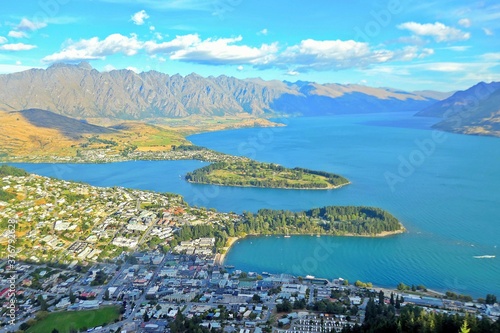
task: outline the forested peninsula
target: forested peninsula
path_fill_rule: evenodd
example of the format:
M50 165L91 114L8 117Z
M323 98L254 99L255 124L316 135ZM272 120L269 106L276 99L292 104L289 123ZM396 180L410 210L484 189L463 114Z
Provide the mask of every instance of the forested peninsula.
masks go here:
M182 241L204 237L215 237L218 250L222 249L230 237L244 237L248 235L271 235L275 234L284 235L326 235L365 236L376 237L402 233L405 229L398 219L388 212L379 208L360 206L328 206L321 208L317 208L305 211L295 212L284 210L261 209L256 213L244 212L241 220L234 222L222 222L218 224L185 226L175 235L174 244Z
M316 171L303 168L287 168L277 164L271 163L264 163L251 160L238 160L234 161L223 161L214 163L186 174L185 178L188 182L207 184L250 187L278 188L297 189L334 189L349 184L348 180L342 176L331 173L320 171Z

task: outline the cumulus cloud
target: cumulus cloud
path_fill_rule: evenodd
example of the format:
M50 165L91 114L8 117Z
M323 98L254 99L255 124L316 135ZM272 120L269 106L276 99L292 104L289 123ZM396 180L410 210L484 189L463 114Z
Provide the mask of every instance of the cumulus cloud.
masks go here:
M419 36L429 36L434 38L438 42L460 41L470 39L470 33L464 32L459 29L447 26L439 22L422 24L414 22L407 22L396 26L400 29L408 30Z
M164 41L153 40L141 41L136 35L126 36L119 34L113 34L101 40L97 37L76 41L68 40L60 51L47 56L42 59L42 63L69 62L78 62L87 60L101 60L111 55L122 54L129 56L142 52L160 61L167 59L191 63L210 65L235 65L238 70L243 70L243 66L252 66L257 69L274 68L288 71L288 76L311 71L338 70L353 68L367 68L374 64L379 64L394 61L409 61L426 57L433 54L435 50L416 45L410 46L397 50L390 50L379 47L372 47L367 43L350 40L322 40L306 39L297 44L286 47L279 47L277 42L269 44L252 45L244 44L242 36L226 38L209 38L203 39L197 34L179 35L172 39Z
M19 31L13 30L8 33L9 38L10 37L17 38L26 38L27 36L27 34L23 31Z
M458 21L458 24L466 28L470 27L471 25L471 20L467 18L463 18Z
M25 51L33 49L37 47L38 46L28 44L20 43L14 43L12 44L6 44L0 45L0 50L9 51Z
M410 61L414 59L421 59L433 54L434 54L434 50L429 48L425 48L421 50L418 47L414 46L408 46L400 50L399 50L394 53L394 60L405 61Z
M178 36L169 42L158 43L151 41L145 43L145 47L148 53L161 53L170 55L170 59L203 64L219 65L228 64L265 64L271 62L274 58L274 54L278 51L277 44L263 44L259 47L253 47L245 45L237 45L236 43L242 41L242 37L212 39L210 38L203 40L196 34L188 34L190 35Z
M277 63L285 68L289 64L295 64L295 71L302 72L310 70L337 70L355 67L363 67L375 63L380 63L385 62L393 58L393 52L386 50L371 50L367 43L350 40L345 41L341 40L318 40L308 39L300 42L300 44L288 47L280 56Z
M131 16L131 20L132 20L134 24L138 25L142 25L146 22L144 21L149 18L149 16L146 12L145 10L140 10L142 11L137 12Z
M27 18L23 18L20 22L17 27L17 30L24 31L33 31L38 30L47 26L47 23L43 22L35 21L31 21Z
M7 38L6 38L2 36L0 36L0 44L3 44L7 42L8 41Z
M135 55L142 47L143 43L138 40L136 34L129 37L118 34L113 34L100 41L99 38L95 37L88 39L83 39L77 42L69 41L67 46L61 51L45 57L41 61L45 63L66 62L77 62L87 60L104 59L106 56L119 53L129 56Z
M197 34L187 34L189 35L178 36L174 39L170 41L166 42L159 43L152 41L147 41L144 45L147 52L151 54L160 53L169 53L186 48L197 43L201 43L201 40Z
M269 29L265 28L260 31L259 32L260 35L267 35L268 34L268 30Z

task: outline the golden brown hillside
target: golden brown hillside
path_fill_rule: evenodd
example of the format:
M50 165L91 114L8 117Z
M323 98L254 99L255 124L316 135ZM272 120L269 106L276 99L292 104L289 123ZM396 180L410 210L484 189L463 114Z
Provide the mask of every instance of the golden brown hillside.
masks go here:
M31 112L28 116L22 112L0 112L0 156L4 159L8 156L22 160L26 157L45 157L49 156L74 157L80 152L99 149L105 149L112 154L119 154L127 150L154 151L161 151L170 150L173 145L182 145L191 144L181 133L164 127L135 122L125 123L106 128L87 124L86 127L92 127L95 132L81 130L81 122L72 118L64 117L64 126L54 126L55 121L50 121L50 117L54 116L60 122L62 116L53 114L47 111L38 110L39 115L43 112L43 122Z

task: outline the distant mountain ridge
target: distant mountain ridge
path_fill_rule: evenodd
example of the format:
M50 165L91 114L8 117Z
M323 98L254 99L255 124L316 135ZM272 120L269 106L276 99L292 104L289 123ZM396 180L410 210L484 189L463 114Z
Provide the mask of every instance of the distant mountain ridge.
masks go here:
M449 97L427 107L417 113L418 116L437 117L450 116L468 109L477 105L482 101L486 99L494 92L498 89L500 89L500 82L492 82L490 83L481 82L465 90L456 92Z
M246 114L257 116L280 114L313 115L419 110L437 101L428 93L414 93L385 88L375 88L358 85L320 84L302 81L295 82L267 81L260 79L240 79L224 76L206 78L194 73L183 77L178 74L172 76L155 71L144 72L139 74L129 70L115 70L108 72L100 72L94 69L86 62L78 65L57 64L45 69L34 69L17 73L0 75L0 110L10 111L34 108L47 110L63 115L75 118L101 118L142 120L152 118L178 118L192 115L215 116Z
M438 117L443 119L432 127L452 132L468 134L500 136L500 82L493 82L489 83L481 82L465 90L456 92L448 98L438 102L422 110L415 115L419 116Z

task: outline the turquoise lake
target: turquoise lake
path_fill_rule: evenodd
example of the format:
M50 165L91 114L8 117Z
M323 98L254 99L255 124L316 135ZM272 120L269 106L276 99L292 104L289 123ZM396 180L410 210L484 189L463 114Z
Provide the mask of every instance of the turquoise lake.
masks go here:
M291 190L224 187L186 183L182 177L185 173L207 164L197 161L144 161L102 164L15 164L31 172L71 180L78 180L101 186L120 186L183 194L189 204L215 208L222 211L255 211L261 208L300 210L329 205L369 205L384 208L400 219L407 229L405 234L383 238L293 236L289 238L253 237L238 241L228 253L225 263L247 271L294 274L368 281L380 286L395 287L397 283L420 284L441 291L451 290L479 297L492 293L500 294L500 168L500 138L460 135L435 131L430 128L435 119L417 118L407 113L380 114L284 119L285 127L241 129L193 135L189 139L196 144L227 153L246 156L257 160L338 173L348 178L353 183L338 190ZM486 255L496 258L475 258Z

